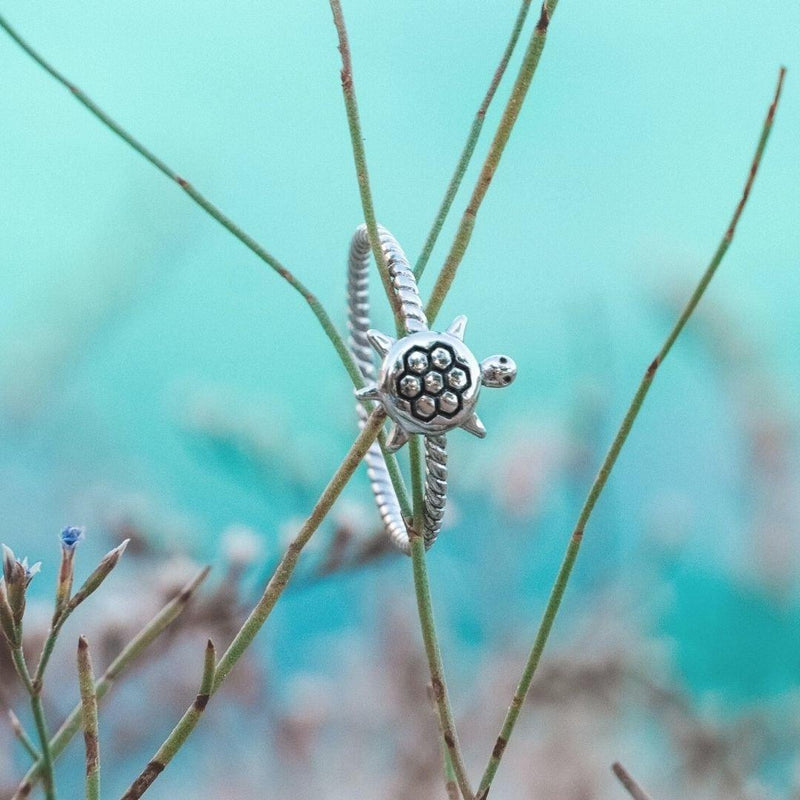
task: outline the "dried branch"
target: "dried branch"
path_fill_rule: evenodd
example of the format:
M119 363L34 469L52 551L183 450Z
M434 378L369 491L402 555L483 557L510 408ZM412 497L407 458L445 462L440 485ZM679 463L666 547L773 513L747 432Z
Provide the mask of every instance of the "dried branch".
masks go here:
M81 635L78 644L77 655L79 686L80 690L86 761L85 792L86 800L99 800L100 782L100 759L98 721L97 694L88 641Z
M492 143L461 221L449 253L434 285L426 311L430 324L434 321L448 292L468 246L479 210L493 178L520 112L540 59L545 43L549 24L559 0L545 0L541 8L540 16L530 40L512 91L500 121Z
M98 702L104 698L116 681L136 660L169 626L184 610L200 585L208 575L210 569L206 567L184 586L177 596L161 609L122 650L112 662L94 686ZM60 755L77 732L82 728L82 707L78 703L49 742L53 760ZM23 800L28 797L36 784L42 778L43 764L41 759L32 766L18 787L12 800Z
M785 68L781 67L773 99L765 119L744 189L731 221L712 259L666 340L646 371L583 505L549 598L535 640L479 787L478 798L484 800L496 773L509 738L514 728L553 625L582 542L585 528L637 417L656 374L704 293L729 247L738 221L751 189L771 130L785 75Z
M380 244L369 179L368 170L353 78L352 63L345 21L339 0L330 0L330 5L338 38L342 62L341 81L355 166L363 213L370 244L377 268L393 313L398 334L406 328L400 300L393 287L391 277L386 267Z
M635 800L651 800L650 796L643 790L621 763L615 762L611 768L615 775L631 797Z
M227 230L298 292L308 305L331 342L357 389L364 385L362 376L343 339L320 301L290 270L187 181L113 119L88 96L47 61L0 15L0 27L38 64L58 82L70 91L75 98L109 129L177 185L202 209Z
M265 623L276 603L288 584L303 549L322 522L376 438L385 418L384 412L379 409L372 413L300 530L289 545L268 583L261 598L251 612L218 662L208 694L209 698L215 694ZM180 749L200 718L193 703L159 749L160 759L156 768L144 771L130 788L124 800L132 800L142 795Z
M167 739L123 796L121 800L136 800L141 797L178 751L195 727L206 707L212 690L216 664L216 651L212 641L208 640L205 652L203 672L199 691L192 705Z
M523 0L515 20L508 42L485 95L479 107L469 132L468 137L441 204L414 269L415 275L418 281L423 273L468 167L482 129L486 114L504 74L517 43L529 11L531 0Z

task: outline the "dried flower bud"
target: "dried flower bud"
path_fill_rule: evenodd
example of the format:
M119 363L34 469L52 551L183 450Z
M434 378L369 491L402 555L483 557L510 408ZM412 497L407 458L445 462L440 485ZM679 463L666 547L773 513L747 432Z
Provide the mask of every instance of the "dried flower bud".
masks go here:
M9 644L13 648L19 644L19 636L16 624L15 624L12 611L7 596L4 579L0 579L0 628Z
M15 625L18 627L21 623L25 607L25 592L33 577L40 571L41 561L29 566L26 558L18 560L11 549L5 545L2 545L3 553L3 572L5 581L7 600L10 607Z
M69 526L62 530L59 537L62 549L62 556L56 593L55 606L52 625L56 625L69 601L72 589L74 570L74 556L76 547L85 537L85 529L81 527Z
M96 590L118 563L128 544L131 539L125 539L122 543L104 556L100 563L74 595L68 603L68 610L71 611L87 598L91 594Z

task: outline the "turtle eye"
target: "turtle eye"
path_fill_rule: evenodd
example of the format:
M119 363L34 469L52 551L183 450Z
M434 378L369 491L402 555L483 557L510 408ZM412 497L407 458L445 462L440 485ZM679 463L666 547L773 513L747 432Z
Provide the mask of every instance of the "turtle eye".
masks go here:
M503 378L503 383L505 384L509 384L511 381L511 376L507 375L506 374Z
M498 358L500 364L506 364L508 360L507 357L503 356L502 356Z

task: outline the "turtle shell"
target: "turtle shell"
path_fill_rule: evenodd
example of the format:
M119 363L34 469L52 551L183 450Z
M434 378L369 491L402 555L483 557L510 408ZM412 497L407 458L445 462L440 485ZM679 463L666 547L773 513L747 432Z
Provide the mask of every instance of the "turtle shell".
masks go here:
M425 434L441 433L460 426L472 416L481 386L480 364L462 341L451 334L423 331L403 337L392 346L382 362L378 385L387 414L409 432Z

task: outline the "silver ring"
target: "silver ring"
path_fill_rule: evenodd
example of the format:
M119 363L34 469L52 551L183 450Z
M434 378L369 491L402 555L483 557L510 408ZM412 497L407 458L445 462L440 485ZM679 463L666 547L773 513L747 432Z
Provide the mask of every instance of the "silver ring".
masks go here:
M389 231L378 225L379 242L393 288L400 302L405 324L405 337L395 339L370 328L369 305L369 263L371 250L366 225L360 225L351 240L348 264L348 312L349 346L367 386L356 393L359 423L362 428L368 416L364 401L380 402L393 423L386 442L387 451L396 452L414 433L424 436L425 455L424 538L426 549L431 547L441 529L447 497L447 464L446 433L459 426L482 439L487 431L474 411L481 387L506 387L516 377L516 364L507 355L492 356L479 363L463 341L467 318L459 315L445 332L430 331L412 270L399 244ZM403 552L410 553L408 525L404 519L378 442L372 445L365 458L374 496L385 527L394 545ZM373 348L382 360L376 371Z

